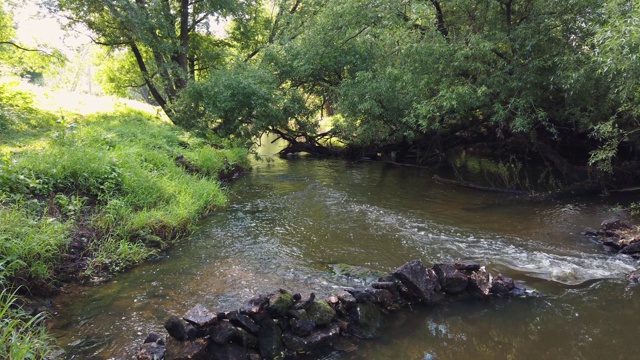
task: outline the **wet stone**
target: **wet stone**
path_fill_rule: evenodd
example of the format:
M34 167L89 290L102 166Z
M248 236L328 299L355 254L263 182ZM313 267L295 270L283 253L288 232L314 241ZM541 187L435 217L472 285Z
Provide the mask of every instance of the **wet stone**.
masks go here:
M604 231L608 231L624 229L631 229L634 227L628 221L620 219L607 219L609 220L604 220L601 224L601 229Z
M242 338L242 334L240 330L229 322L225 321L220 322L215 324L209 328L209 335L212 341L217 342L215 343L223 344L231 342L232 340Z
M137 355L136 360L149 360L164 359L166 352L166 347L158 344L154 340L143 344L140 350Z
M454 267L458 270L463 271L469 271L474 272L480 270L481 266L479 263L473 261L461 260L454 263Z
M314 331L314 332L307 336L303 337L296 336L290 333L283 334L283 340L287 349L297 352L306 351L314 349L329 343L333 339L337 338L340 334L339 325L335 324L323 329Z
M312 321L306 320L290 319L289 323L292 333L297 336L303 337L309 335L315 328L316 324Z
M436 264L432 267L438 277L441 287L445 291L450 294L458 294L462 292L466 289L468 282L467 275L458 270L454 264Z
M382 314L379 308L372 304L359 304L350 310L348 320L350 324L348 327L348 332L357 337L364 338L373 338L382 324Z
M499 296L508 296L510 292L515 287L513 279L506 277L500 274L493 279L490 290L490 293Z
M425 302L433 302L435 299L434 293L440 290L440 286L436 273L431 269L426 269L422 262L414 260L398 268L393 274L409 291L411 295Z
M188 322L196 326L201 328L206 327L217 321L217 314L213 313L208 310L202 305L198 303L192 308L184 314L183 319Z
M198 339L191 341L179 341L171 337L167 340L165 360L191 360L206 359L207 343L204 339Z
M256 315L259 313L269 305L269 297L265 295L258 295L244 303L240 310L241 313L249 316Z
M175 338L182 341L187 338L185 326L183 322L176 316L173 316L167 320L164 325L165 328L171 337Z
M278 325L270 318L266 318L260 322L260 330L258 336L258 347L260 355L265 359L271 359L280 354L282 343L281 339L282 335L282 332Z
M516 297L523 297L527 295L527 293L526 289L523 284L516 282L514 282L514 288L509 292L509 296Z
M208 352L210 355L209 359L214 360L240 360L255 359L259 359L259 357L251 357L257 355L244 347L236 344L225 344L223 345L215 343L211 343L208 348Z
M397 292L397 283L395 282L375 282L371 284L371 287L375 289L384 289L393 292Z
M364 290L348 289L345 290L350 293L354 298L357 303L372 303L377 302L377 300L376 296L372 293L368 291Z
M250 317L241 313L237 311L233 311L228 313L227 314L227 318L233 325L241 327L253 334L257 334L260 328Z
M639 253L640 251L640 241L636 241L628 245L620 250L621 253L628 254L632 254Z
M152 332L148 334L143 343L154 343L161 339L161 336L158 334Z
M627 275L626 274L626 279L631 283L640 283L640 270L637 270L633 271Z
M472 296L479 297L484 297L488 295L491 287L490 276L488 272L483 268L479 270L474 272L468 277L468 281L467 290Z
M270 304L268 308L270 313L275 317L279 317L284 316L287 311L295 304L294 297L291 293L285 292L279 292L281 293L274 294L270 300Z
M301 319L313 321L317 326L322 326L330 324L336 315L336 311L325 301L321 301L317 302L312 302L306 311L306 315Z

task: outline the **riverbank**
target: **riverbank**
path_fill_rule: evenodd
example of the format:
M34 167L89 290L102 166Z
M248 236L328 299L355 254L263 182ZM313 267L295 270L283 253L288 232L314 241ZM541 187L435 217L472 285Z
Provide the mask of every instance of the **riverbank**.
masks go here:
M200 218L212 210L225 204L226 196L218 178L231 179L249 166L247 151L221 139L197 137L174 126L156 114L121 106L111 112L82 115L64 110L52 111L40 109L32 95L3 86L1 93L0 120L0 233L4 246L0 248L0 284L7 295L14 291L31 296L52 296L61 285L70 282L102 281L162 251L192 231ZM15 302L15 296L2 296L2 307ZM38 359L47 351L45 347L32 355ZM23 318L17 312L15 318Z

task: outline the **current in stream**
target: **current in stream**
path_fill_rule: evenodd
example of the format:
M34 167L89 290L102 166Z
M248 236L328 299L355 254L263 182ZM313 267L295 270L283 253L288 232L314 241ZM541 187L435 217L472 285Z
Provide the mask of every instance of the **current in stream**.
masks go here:
M198 231L162 257L143 264L105 284L69 290L55 301L56 316L48 323L67 359L132 358L142 341L150 331L165 333L162 324L170 315L180 315L199 302L214 311L233 310L254 295L283 288L302 293L315 292L320 298L363 282L331 271L333 264L350 264L386 274L409 260L420 259L427 265L448 260L467 259L485 264L493 276L500 272L543 294L541 298L521 299L470 300L448 305L409 309L389 316L377 339L359 341L357 352L328 354L325 359L603 359L634 359L640 352L640 287L627 285L623 274L635 269L638 262L626 256L606 254L597 243L579 234L587 227L597 227L617 203L628 203L628 199L609 197L550 202L530 202L500 195L436 184L427 169L398 167L380 162L349 162L338 160L279 159L267 156L276 150L263 148L267 161L256 162L252 172L229 187L229 206L203 219Z

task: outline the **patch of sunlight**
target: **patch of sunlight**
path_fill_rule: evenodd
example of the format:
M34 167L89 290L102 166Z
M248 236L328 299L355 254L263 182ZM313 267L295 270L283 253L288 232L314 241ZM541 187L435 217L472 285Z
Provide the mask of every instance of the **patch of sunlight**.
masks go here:
M126 107L146 112L164 119L167 118L159 107L138 101L103 95L95 95L64 90L56 90L23 82L21 82L16 89L34 94L35 100L35 106L41 109L52 112L71 112L83 115L112 112L121 107Z
M48 146L48 138L44 137L39 139L26 141L21 141L14 143L7 143L3 144L0 148L0 156L4 157L8 155L25 151L36 151L44 149Z

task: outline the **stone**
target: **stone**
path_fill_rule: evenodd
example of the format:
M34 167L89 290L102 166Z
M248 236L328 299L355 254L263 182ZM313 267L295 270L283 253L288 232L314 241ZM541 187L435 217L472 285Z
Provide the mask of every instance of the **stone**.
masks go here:
M166 347L158 344L154 341L143 343L136 357L137 360L153 360L164 359L166 352Z
M256 337L252 335L244 329L237 327L226 321L222 321L210 327L209 332L210 339L214 342L220 344L224 344L232 342L245 345L252 347L255 347L257 343Z
M357 303L372 303L377 302L377 299L375 295L368 291L369 289L364 290L350 289L345 289L345 292L346 291L352 295Z
M281 292L277 294L274 294L270 300L269 311L270 314L275 317L280 317L284 316L287 311L294 305L294 298L292 294L287 292Z
M243 305L240 309L240 313L250 316L254 316L263 311L269 304L269 296L263 295L258 295L247 301Z
M165 322L164 326L167 331L171 337L175 338L181 341L185 340L187 338L185 326L183 322L176 316L172 316Z
M165 360L202 360L206 359L207 349L207 341L203 339L190 340L186 341L180 341L172 337L167 338Z
M282 331L273 319L268 317L259 322L260 330L258 334L258 349L261 357L265 359L272 359L278 355L279 355L282 348Z
M442 289L446 292L453 295L461 293L466 289L468 282L468 277L463 272L459 271L454 264L448 264L445 263L441 264L436 264L432 267L437 276Z
M640 241L636 241L632 243L631 243L625 247L620 250L621 253L628 254L632 254L639 253L640 251Z
M154 343L161 339L161 336L158 334L152 332L148 334L143 343Z
M469 294L475 297L484 297L488 295L491 287L490 275L483 266L478 270L469 275L468 279L467 290Z
M316 325L313 321L307 320L290 319L289 323L292 333L297 336L303 337L308 335L315 329Z
M309 320L313 322L318 326L322 326L329 325L332 321L336 315L336 311L325 301L320 301L318 302L312 302L306 310L305 315L300 319L305 320Z
M211 343L208 348L207 351L210 355L209 359L214 360L243 360L252 359L252 354L257 355L242 346L235 344L230 344L232 343L222 345L215 343Z
M462 260L454 262L454 266L457 270L464 271L474 272L480 270L481 266L479 263L473 261Z
M607 231L619 230L624 229L632 229L633 227L628 221L617 218L613 219L609 219L605 220L601 223L601 229L606 232Z
M206 327L212 324L217 321L217 314L213 313L206 309L203 305L198 303L192 308L183 315L183 319L197 327L202 328Z
M337 323L325 328L317 330L307 336L303 337L296 336L290 333L283 334L283 342L287 349L296 352L308 351L319 347L329 343L340 335L340 329Z
M411 295L425 302L430 303L436 299L435 292L440 291L440 286L436 273L431 269L426 269L424 265L418 260L414 260L396 269L393 274L409 291Z
M490 293L499 296L508 296L510 291L514 289L515 285L513 279L506 277L499 273L493 280L491 286Z
M509 296L514 297L523 297L527 295L526 287L522 284L517 282L514 282L514 288L509 292Z
M316 297L315 293L310 293L309 296L301 300L295 304L295 309L299 310L300 309L307 310L315 301L315 297Z
M608 237L607 237L603 239L603 245L608 247L612 249L612 252L616 252L620 251L623 247L616 238Z
M627 282L628 281L632 283L640 283L640 270L636 270L626 275Z
M379 282L373 282L370 286L374 289L383 289L396 293L398 292L398 286L396 282L392 281L384 282Z
M252 334L257 334L260 328L249 316L243 314L238 311L227 312L227 319L234 325L243 328Z
M365 304L361 303L349 311L348 320L349 321L348 332L356 337L365 338L374 338L382 324L382 314L379 308L372 304Z
M193 324L187 324L185 327L185 331L186 337L187 339L192 340L198 337L199 337L200 333Z

